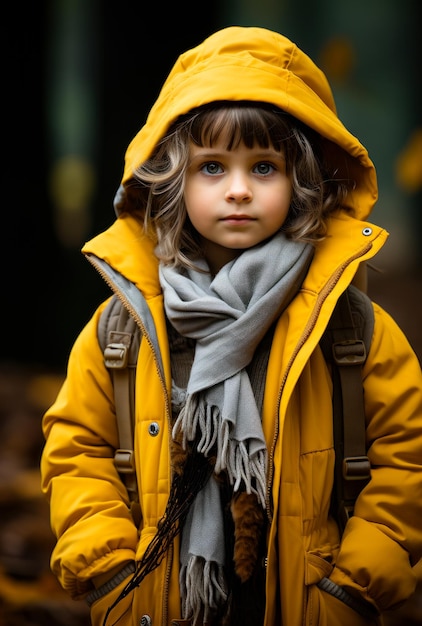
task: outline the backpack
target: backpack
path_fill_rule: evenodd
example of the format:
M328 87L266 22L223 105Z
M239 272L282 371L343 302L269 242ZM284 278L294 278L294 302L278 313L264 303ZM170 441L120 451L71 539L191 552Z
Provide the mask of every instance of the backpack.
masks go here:
M340 297L337 303L320 343L324 356L331 370L333 382L333 405L335 461L335 473L331 507L342 532L348 519L353 514L355 499L370 479L370 464L366 452L366 430L361 370L369 350L374 324L373 306L368 296L355 286L351 284ZM140 516L133 445L134 438L135 373L142 332L117 295L113 296L101 315L98 328L98 339L104 354L104 361L112 376L119 438L119 447L115 452L114 462L127 488L133 515L137 520Z

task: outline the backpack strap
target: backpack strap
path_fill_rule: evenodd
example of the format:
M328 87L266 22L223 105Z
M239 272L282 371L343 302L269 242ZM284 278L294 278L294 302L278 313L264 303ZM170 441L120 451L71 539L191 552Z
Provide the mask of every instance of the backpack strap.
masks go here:
M333 510L342 530L350 516L353 515L355 501L362 488L366 485L370 478L370 464L366 452L366 427L362 375L362 367L365 362L369 348L373 330L373 306L368 296L355 287L349 286L339 299L321 342L321 346L327 361L331 363L333 383L333 398L334 442L336 455L335 466L335 481L333 495Z
M140 329L133 318L116 295L114 295L100 317L98 328L98 339L104 355L104 362L111 375L114 389L115 407L119 439L119 448L115 450L114 463L126 486L131 503L138 503L138 496L134 452L134 416L135 394L135 379L137 359L141 338Z

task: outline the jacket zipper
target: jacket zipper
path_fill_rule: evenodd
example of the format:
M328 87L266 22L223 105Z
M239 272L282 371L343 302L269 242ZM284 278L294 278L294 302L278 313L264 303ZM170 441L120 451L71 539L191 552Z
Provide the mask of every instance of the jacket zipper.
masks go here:
M312 315L303 332L290 358L284 373L280 386L275 407L274 420L274 432L273 439L268 459L268 470L266 500L266 506L268 518L271 524L273 517L273 513L271 503L271 488L274 470L274 453L279 431L279 412L283 390L289 373L298 353L309 337L314 327L317 320L323 303L331 292L350 263L355 260L363 256L372 248L372 244L369 244L357 254L351 257L341 266L335 271L330 280L321 291L317 299L316 305L313 310Z
M159 359L153 342L140 316L128 300L123 292L114 282L92 255L85 255L89 262L93 265L105 282L119 299L135 320L140 329L143 336L147 342L153 354L156 368L163 390L165 402L165 410L169 424L171 420L170 405L169 397L162 371L159 365ZM166 562L166 571L164 584L163 605L163 618L162 622L163 626L167 625L168 615L169 585L171 571L173 560L173 545L170 545L169 552ZM171 478L171 470L169 474Z
M170 406L168 394L163 374L159 365L160 360L157 354L156 349L144 324L141 317L131 304L123 292L114 282L92 255L85 255L88 260L95 268L109 287L119 299L135 320L140 329L152 352L154 357L154 361L159 378L162 385L165 396L166 413L170 416L169 408Z

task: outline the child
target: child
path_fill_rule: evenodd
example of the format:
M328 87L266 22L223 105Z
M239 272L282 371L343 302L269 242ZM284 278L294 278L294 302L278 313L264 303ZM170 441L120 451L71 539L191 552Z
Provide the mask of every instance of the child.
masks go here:
M285 37L262 28L228 27L179 57L145 123L128 148L123 179L115 203L118 218L109 229L84 245L83 252L135 316L143 335L137 364L135 450L141 521L132 518L127 491L112 460L118 441L112 385L98 341L98 323L104 302L79 336L69 358L67 379L56 401L44 416L45 447L41 464L43 489L50 500L52 527L57 539L51 567L71 597L88 599L93 624L148 625L359 626L381 624L381 614L405 601L416 588L412 566L421 556L422 377L418 360L395 322L374 303L375 327L363 375L371 480L361 492L342 536L330 510L334 462L331 375L318 344L339 296L353 280L360 265L374 256L384 244L388 233L366 221L377 198L376 174L365 149L338 119L327 79L308 57Z

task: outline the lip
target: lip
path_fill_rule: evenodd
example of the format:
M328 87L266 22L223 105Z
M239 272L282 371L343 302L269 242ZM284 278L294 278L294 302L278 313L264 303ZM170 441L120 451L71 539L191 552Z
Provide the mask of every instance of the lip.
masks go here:
M239 224L255 221L255 219L248 215L240 214L233 214L235 215L230 215L226 217L222 218L222 221L230 223L234 223Z

